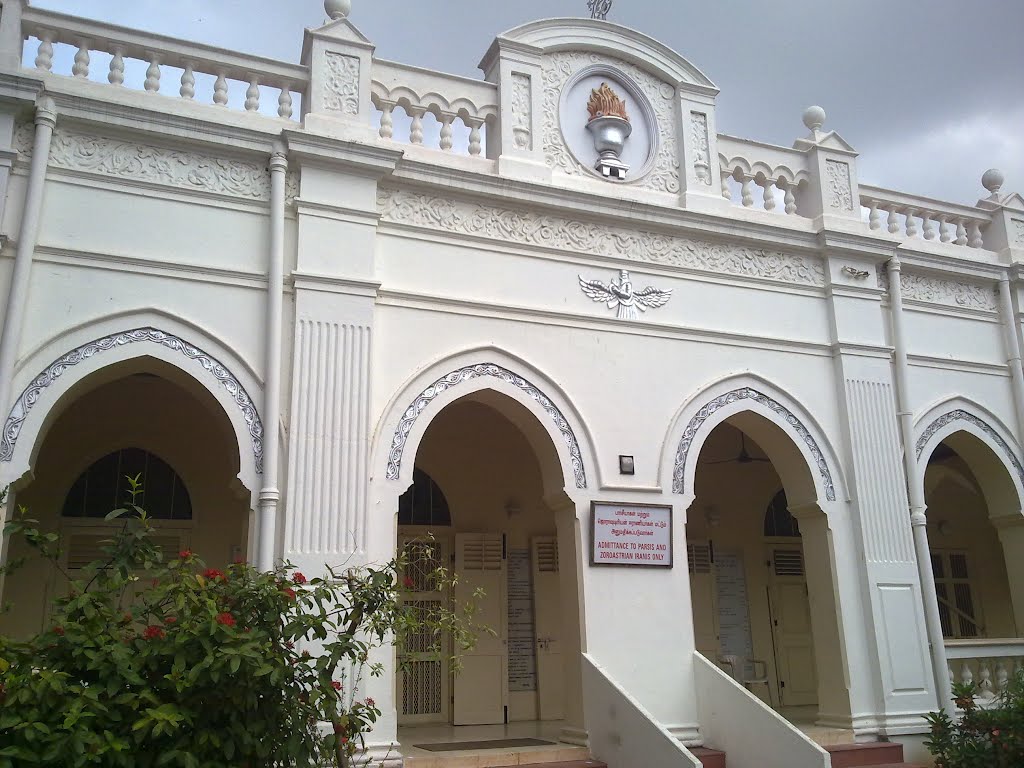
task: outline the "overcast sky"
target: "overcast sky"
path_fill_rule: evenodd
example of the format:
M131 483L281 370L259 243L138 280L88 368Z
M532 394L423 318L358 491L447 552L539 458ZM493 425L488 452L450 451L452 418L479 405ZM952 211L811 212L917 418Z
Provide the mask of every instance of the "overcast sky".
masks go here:
M786 145L805 132L799 117L806 106L819 103L829 113L826 127L837 131L858 150L861 182L958 202L975 202L983 193L979 177L988 167L998 167L1007 175L1003 192L1024 190L1024 0L631 0L615 0L609 19L658 38L698 66L720 89L717 117L720 132ZM550 16L588 16L585 0L353 0L352 22L376 44L379 57L473 77L482 76L476 66L494 36L518 24ZM326 19L320 0L34 0L32 5L289 61L298 61L303 27L318 26Z

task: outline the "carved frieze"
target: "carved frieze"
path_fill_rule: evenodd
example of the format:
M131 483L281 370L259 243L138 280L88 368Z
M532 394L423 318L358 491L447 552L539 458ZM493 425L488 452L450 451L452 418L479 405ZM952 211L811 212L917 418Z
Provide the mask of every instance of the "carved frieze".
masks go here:
M479 237L524 245L544 247L576 253L587 253L680 267L713 273L721 273L793 284L824 286L824 271L821 262L815 258L738 245L727 245L628 228L574 220L517 209L492 207L437 196L380 188L378 202L384 221L432 230Z
M351 115L358 115L359 109L359 94L360 60L356 57L330 52L326 52L326 67L324 109L329 112L334 112Z
M965 283L901 271L900 284L903 299L908 300L992 312L997 311L996 287L992 285ZM889 278L886 270L880 269L877 274L879 287L888 293L889 289Z
M515 146L520 149L533 150L533 141L531 129L532 109L531 78L527 75L513 72L512 77L513 92L512 97L513 131Z
M1013 247L1024 248L1024 220L1016 219L1012 220L1013 234Z
M545 57L542 73L543 81L543 100L542 145L547 165L559 171L573 175L587 174L588 170L573 155L566 144L559 125L559 102L565 83L583 68L596 63L607 63L628 77L647 96L655 115L655 129L659 131L657 155L651 171L637 181L637 185L659 191L673 193L679 193L679 167L673 108L675 92L672 86L659 80L633 64L607 57L578 52L561 52Z
M833 208L845 211L853 211L854 207L850 169L849 163L833 160L826 160L826 168L829 205Z

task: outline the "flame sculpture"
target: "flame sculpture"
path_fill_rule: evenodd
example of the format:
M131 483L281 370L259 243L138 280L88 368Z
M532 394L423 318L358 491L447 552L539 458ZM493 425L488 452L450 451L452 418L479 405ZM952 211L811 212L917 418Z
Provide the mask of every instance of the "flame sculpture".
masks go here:
M617 117L629 121L624 101L609 87L607 83L602 83L598 89L593 89L587 106L591 121L599 117Z

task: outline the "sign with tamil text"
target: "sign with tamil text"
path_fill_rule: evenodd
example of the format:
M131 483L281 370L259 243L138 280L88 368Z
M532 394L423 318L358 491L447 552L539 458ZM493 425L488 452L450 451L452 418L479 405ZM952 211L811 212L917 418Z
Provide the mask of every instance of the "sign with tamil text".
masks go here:
M638 504L620 504L594 501L592 505L592 541L591 564L672 567L672 511L670 506Z

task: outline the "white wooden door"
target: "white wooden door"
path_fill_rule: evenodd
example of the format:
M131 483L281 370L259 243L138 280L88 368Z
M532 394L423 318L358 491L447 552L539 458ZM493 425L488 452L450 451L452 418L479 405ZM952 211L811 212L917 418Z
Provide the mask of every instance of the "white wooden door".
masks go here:
M442 638L439 644L425 632L409 638L398 682L398 718L401 725L432 723L447 723L450 717L449 666L446 660L450 651L450 638ZM408 592L403 599L419 611L426 612L447 607L450 598L446 592L439 590L430 575L440 566L447 568L450 564L450 541L441 535L428 538L420 534L399 534L399 546L408 561L403 575L408 586Z
M563 662L563 640L558 545L555 535L532 538L532 581L534 593L534 601L538 695L538 714L540 720L561 720L565 715L565 678Z
M454 596L459 604L472 601L477 605L476 622L493 630L495 634L479 633L475 647L468 651L457 650L462 669L454 678L453 725L496 724L505 723L507 700L507 637L506 568L503 534L483 533L457 533L455 537L456 556L455 567L458 578ZM484 597L473 597L477 589L483 589Z
M770 549L770 607L780 698L783 706L802 706L817 704L817 685L809 606L803 556L801 548L776 546Z
M696 649L709 659L715 662L720 652L718 632L718 614L715 591L715 581L712 567L710 541L695 541L687 544L688 566Z

